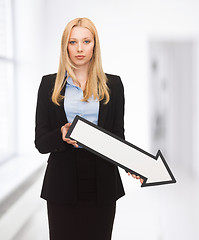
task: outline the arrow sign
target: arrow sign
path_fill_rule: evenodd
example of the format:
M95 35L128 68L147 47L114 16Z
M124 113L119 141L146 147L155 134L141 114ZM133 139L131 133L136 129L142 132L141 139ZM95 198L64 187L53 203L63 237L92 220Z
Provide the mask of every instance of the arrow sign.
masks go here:
M133 174L138 175L145 180L141 186L143 187L157 185L167 184L171 183L175 183L176 181L173 175L160 150L158 151L156 156L154 156L149 153L113 134L77 115L73 121L71 127L67 133L66 137L77 141L77 143L81 146L108 161L126 170Z

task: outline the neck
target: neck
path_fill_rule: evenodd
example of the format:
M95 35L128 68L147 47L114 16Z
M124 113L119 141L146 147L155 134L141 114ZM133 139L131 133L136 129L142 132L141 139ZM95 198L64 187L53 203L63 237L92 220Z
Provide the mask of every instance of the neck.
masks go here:
M74 72L77 79L81 86L82 90L84 90L88 77L88 70L89 66L81 66L83 67L78 67L78 69L74 69Z

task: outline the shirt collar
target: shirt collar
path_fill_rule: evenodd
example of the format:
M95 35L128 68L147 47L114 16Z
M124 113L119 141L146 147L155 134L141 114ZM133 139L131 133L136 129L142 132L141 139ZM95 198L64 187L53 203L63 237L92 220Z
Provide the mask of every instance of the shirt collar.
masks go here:
M74 86L76 86L73 82L72 78L69 76L68 76L67 80L67 84ZM66 70L65 77L67 77L67 72Z
M67 80L67 84L74 86L76 85L74 84L72 78L69 76Z

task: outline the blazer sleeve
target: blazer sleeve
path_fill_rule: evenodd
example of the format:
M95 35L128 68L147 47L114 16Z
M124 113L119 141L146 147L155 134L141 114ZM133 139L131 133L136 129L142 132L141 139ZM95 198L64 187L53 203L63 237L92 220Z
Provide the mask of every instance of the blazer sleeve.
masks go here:
M114 82L115 87L114 100L115 98L114 105L114 115L113 130L114 134L115 134L123 139L125 139L124 130L124 106L125 102L124 93L124 88L120 77L118 75Z
M35 136L35 145L39 152L42 153L57 152L66 150L69 147L67 143L66 143L62 140L61 127L55 126L57 127L53 127L51 123L52 119L52 107L53 105L51 100L51 96L53 85L51 79L48 77L44 76L42 79L38 92L37 102L36 113Z

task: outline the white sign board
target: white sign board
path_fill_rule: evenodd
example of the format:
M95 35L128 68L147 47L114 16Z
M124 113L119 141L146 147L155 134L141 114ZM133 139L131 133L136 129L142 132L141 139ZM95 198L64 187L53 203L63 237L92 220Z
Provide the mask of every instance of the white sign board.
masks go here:
M175 183L176 181L161 152L159 150L156 156L152 155L132 144L103 129L96 125L84 119L79 116L76 116L66 136L77 141L78 144L83 147L110 162L125 169L125 170L137 175L144 179L142 187L156 185Z

